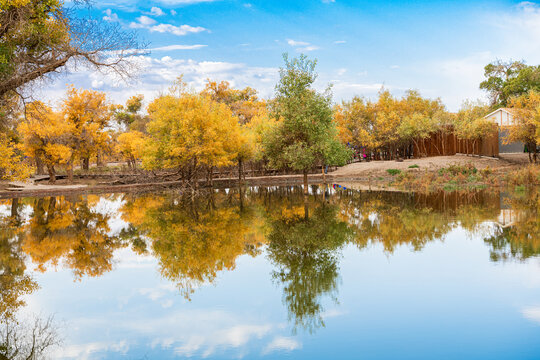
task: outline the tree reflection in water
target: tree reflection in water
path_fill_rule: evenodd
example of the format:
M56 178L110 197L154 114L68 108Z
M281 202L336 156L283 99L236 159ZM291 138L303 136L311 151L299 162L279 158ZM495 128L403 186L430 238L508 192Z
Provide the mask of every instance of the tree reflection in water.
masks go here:
M350 191L322 192L315 185L309 198L304 198L300 187L260 187L211 191L195 197L186 197L174 191L161 193L17 199L0 202L5 210L0 218L0 312L7 315L15 313L24 303L21 299L35 290L37 285L27 273L25 262L28 256L40 271L61 264L73 270L76 278L101 275L113 268L115 251L127 247L139 254L150 254L157 258L159 269L163 277L175 283L187 298L202 284L214 282L219 272L234 269L240 255L256 256L266 249L268 257L275 268L272 274L274 280L283 287L283 300L295 329L304 328L311 332L324 325L324 302L329 299L337 303L341 249L347 244L353 244L362 249L371 245L379 245L389 254L402 245L419 252L428 242L444 240L447 234L458 227L485 240L490 249L492 260L525 259L540 254L540 200L537 193L510 197L509 204L502 206L500 195L486 192L419 194ZM121 202L119 214L103 211L98 204L104 201ZM497 224L503 207L510 207L513 215L510 224ZM120 230L112 231L110 225L112 215L120 215L125 224Z
M507 211L510 223L508 224L498 224L493 234L484 240L491 248L490 256L493 261L506 261L512 259L522 261L540 254L540 193L532 190L524 194L507 198Z
M0 217L0 359L18 360L29 359L42 359L53 348L61 342L52 317L44 320L38 317L21 319L17 317L18 310L25 305L24 296L31 294L38 289L38 285L32 277L26 273L25 254L22 250L22 245L24 237L24 220L20 212L22 204L18 198L11 201L11 209L10 216Z
M19 199L14 199L11 203L11 212L10 216L0 217L0 319L11 319L20 307L25 305L22 297L35 291L38 287L37 283L26 273L25 256L22 247L23 232L21 227L22 221L19 210L21 205Z
M161 274L166 278L176 283L183 295L189 297L199 285L209 282L213 282L219 271L234 269L236 258L243 254L257 255L264 238L264 232L257 223L259 219L254 208L240 201L241 193L232 192L211 192L195 198L171 194L159 197L152 196L151 200L144 197L135 198L132 203L128 202L125 206L124 219L136 222L139 230L151 243L150 247L158 260ZM147 202L152 203L141 215L138 210Z
M59 197L41 198L35 199L32 205L33 213L26 230L23 245L23 249L38 266L40 270L44 271L48 263L56 266L62 258L66 265L73 270L76 277L89 276L98 276L112 269L112 262L114 251L125 246L119 237L110 235L109 220L110 214L100 212L94 209L100 197L92 196L71 198Z
M300 326L311 333L324 324L322 300L324 296L330 297L334 302L338 303L339 264L340 248L352 238L353 233L345 222L338 220L338 206L323 204L314 209L312 215L308 215L308 209L306 205L303 215L285 213L282 217L272 220L270 233L268 237L268 256L276 268L272 275L275 280L283 286L283 300L288 310L289 320L293 322L295 331Z

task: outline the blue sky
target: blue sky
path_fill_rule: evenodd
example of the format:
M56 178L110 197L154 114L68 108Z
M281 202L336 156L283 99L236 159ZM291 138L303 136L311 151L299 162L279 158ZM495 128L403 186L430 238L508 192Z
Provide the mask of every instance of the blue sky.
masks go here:
M139 77L127 84L116 79L82 69L58 80L47 91L45 96L52 98L62 95L67 83L109 92L115 101L122 101L136 93L144 93L148 101L159 92L164 91L178 75L183 74L193 88L200 89L206 78L229 81L236 87L253 86L264 98L272 95L284 51L294 56L303 53L318 60L319 79L317 85L321 89L332 82L336 102L356 96L374 97L383 85L398 96L408 89L416 89L429 98L441 97L450 110L457 110L464 99L476 99L485 96L477 87L483 76L483 66L496 59L522 59L531 64L540 64L540 5L536 2L498 1L367 1L329 0L279 1L215 0L105 1L97 0L94 4L93 15L137 31L141 39L149 42L150 55L135 58L140 67Z

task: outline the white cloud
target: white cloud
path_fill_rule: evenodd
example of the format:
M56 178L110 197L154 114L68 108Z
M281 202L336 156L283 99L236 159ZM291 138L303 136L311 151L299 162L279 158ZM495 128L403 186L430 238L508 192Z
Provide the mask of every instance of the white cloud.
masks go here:
M167 33L175 34L173 35L181 36L185 35L189 33L199 33L208 30L199 26L195 27L188 25L184 25L176 26L169 24L158 24L160 25L153 26L148 29L152 32Z
M540 19L540 5L536 3L524 1L514 6L498 11L489 11L482 17L479 20L485 28L485 32L481 46L488 49L492 52L493 57L490 61L498 59L507 60L525 60L529 63L540 63Z
M381 83L369 83L351 82L335 79L330 82L333 84L332 89L334 96L335 101L345 100L349 100L355 96L360 96L373 97L377 95L380 90L384 87L384 88L396 91L401 90L396 86L388 85Z
M335 3L335 0L322 0L323 3Z
M398 69L401 67L398 65L392 65L391 64L390 69Z
M144 15L137 18L137 22L132 22L130 25L131 28L148 28L148 27L157 23L157 21L147 16Z
M171 5L185 5L201 3L219 1L217 0L159 0L159 2L164 4Z
M111 9L107 9L104 11L105 15L104 17L103 15L103 20L109 22L118 22L119 20L118 16L115 12L114 14Z
M207 45L196 44L194 45L182 45L178 44L176 45L172 45L147 49L150 51L164 51L185 50L194 50L201 49L207 46Z
M104 82L100 80L96 79L95 79L93 80L92 80L91 84L92 88L98 88L104 85Z
M172 16L176 16L177 14L177 13L174 9L170 11L170 12Z
M263 355L265 355L275 351L291 351L302 348L302 345L298 341L291 337L278 336L273 339L265 348L263 351Z
M84 360L94 358L96 352L101 352L110 351L118 353L124 355L128 352L129 348L126 341L122 341L118 343L97 342L84 344L71 345L65 346L60 350L55 351L53 354L54 358L62 358L77 359Z
M152 7L150 13L151 14L155 16L161 16L165 15L165 14L161 8L157 7Z
M526 319L527 319L535 322L540 324L540 307L527 307L521 310L522 314Z
M339 41L334 41L334 44L344 44L347 42L344 40L337 40Z
M166 91L175 79L182 74L190 87L198 91L203 89L207 78L229 81L233 87L242 88L249 86L258 90L261 96L267 98L272 95L275 84L279 77L278 68L249 66L245 64L215 61L198 61L186 59L176 59L169 56L158 59L144 55L130 57L130 61L140 70L133 76L137 76L127 83L113 74L96 72L82 68L74 69L68 74L69 82L74 84L78 87L89 88L93 81L97 90L105 91L111 99L117 103L123 103L131 96L135 94L143 94L146 100L150 101L161 92ZM64 96L66 79L62 77L35 96L40 97L45 101L50 100L55 101Z
M485 94L479 89L480 82L483 81L483 70L484 66L494 60L494 56L490 51L474 53L464 57L437 61L422 65L416 70L421 74L428 79L420 89L423 95L431 97L441 97L446 105L452 110L457 110L465 99L475 99L484 98ZM440 86L441 82L446 85L441 88Z
M317 50L319 49L319 47L315 45L313 45L308 42L301 41L297 41L292 39L287 39L287 44L293 47L296 47L295 51L300 52L307 52Z
M291 46L293 47L302 46L306 46L311 45L307 42L291 40L293 39L287 39L287 43Z
M341 68L337 70L337 75L339 76L343 76L347 71L347 69L345 68Z
M300 52L304 52L303 51L307 52L317 50L321 48L319 47L314 45L310 45L308 46L295 49Z
M157 21L147 16L143 16L136 18L137 22L132 22L129 26L137 29L141 28L149 30L150 32L169 33L179 36L183 36L189 33L199 33L208 30L199 26L195 27L188 25L183 25L177 26L170 24L157 24Z

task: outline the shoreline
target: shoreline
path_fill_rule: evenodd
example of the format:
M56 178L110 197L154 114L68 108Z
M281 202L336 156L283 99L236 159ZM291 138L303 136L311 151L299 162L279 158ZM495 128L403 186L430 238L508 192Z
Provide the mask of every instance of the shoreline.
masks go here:
M484 188L507 188L511 184L501 179L513 173L528 168L528 164L501 158L500 159L476 157L453 156L451 157L434 157L415 159L407 159L401 162L391 161L377 161L353 163L340 168L326 175L326 182L321 173L308 175L308 183L313 184L346 184L350 188L367 191L429 192L441 190L450 191L445 188L448 184L448 179L442 179L441 171L450 166L472 166L478 173L475 181L456 183L452 190L478 190ZM79 177L83 184L41 184L43 178L37 178L35 183L8 183L14 185L8 190L0 189L0 199L88 194L149 192L170 189L182 189L184 184L182 180L155 181L121 184L115 183L118 177L136 177L137 174L90 174ZM211 186L203 179L199 180L199 187L221 189L241 186L282 186L303 184L303 175L277 175L253 177L247 177L240 184L238 178L215 178ZM91 180L101 179L101 183L96 183ZM399 171L395 174L390 174L389 170ZM417 168L409 168L412 164Z

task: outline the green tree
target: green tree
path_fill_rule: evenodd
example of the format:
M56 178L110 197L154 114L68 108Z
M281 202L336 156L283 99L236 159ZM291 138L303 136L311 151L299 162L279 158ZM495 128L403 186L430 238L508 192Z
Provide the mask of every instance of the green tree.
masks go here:
M540 66L528 66L522 61L510 61L506 62L498 60L485 66L484 71L485 80L480 84L480 88L488 92L490 100L490 105L494 108L503 107L508 105L511 98L525 94L532 90L540 91Z
M121 105L113 105L111 108L113 119L122 127L127 130L132 130L144 133L146 133L146 126L149 120L149 117L140 113L142 109L144 97L143 95L136 95L129 98L126 102L125 106Z
M311 87L318 76L315 72L316 61L308 60L305 54L291 60L284 54L285 68L280 68L280 80L276 87L275 99L271 103L271 116L280 121L276 127L271 130L264 139L264 148L271 165L280 168L287 168L303 172L304 178L304 193L308 192L308 171L318 164L341 165L345 163L350 155L344 146L338 140L338 130L333 118L331 94L329 89L324 93L319 93Z
M339 274L339 266L340 248L352 238L353 232L346 223L338 219L338 206L323 204L314 209L312 216L308 216L307 206L304 214L294 214L290 216L282 216L271 222L271 229L268 239L268 255L271 261L276 265L276 269L273 273L273 278L283 285L283 299L288 311L290 321L294 321L294 329L301 327L311 332L324 325L322 300L325 295L329 295L337 303L337 297Z

